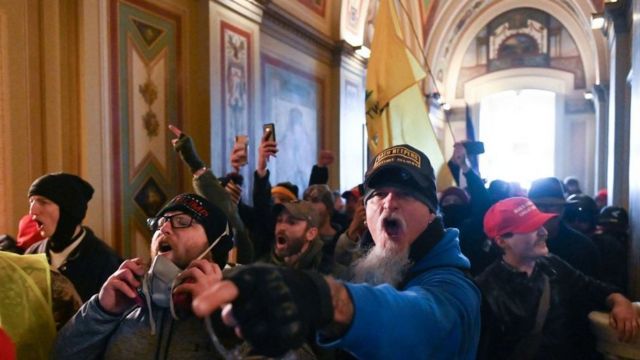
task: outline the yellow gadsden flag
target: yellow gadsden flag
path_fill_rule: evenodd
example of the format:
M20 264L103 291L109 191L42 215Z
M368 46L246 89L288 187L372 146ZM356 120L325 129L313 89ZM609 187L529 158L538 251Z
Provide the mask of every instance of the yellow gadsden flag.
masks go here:
M375 30L366 77L366 105L367 125L370 149L375 154L390 146L406 143L423 151L429 158L438 177L437 184L439 189L452 185L453 181L428 116L426 105L418 83L426 74L418 62L405 45L395 9L390 0L381 0L375 23Z

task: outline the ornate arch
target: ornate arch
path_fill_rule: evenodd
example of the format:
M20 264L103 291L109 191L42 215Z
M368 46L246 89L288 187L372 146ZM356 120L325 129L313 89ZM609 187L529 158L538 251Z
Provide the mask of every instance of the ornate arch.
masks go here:
M428 58L438 82L441 91L449 98L453 100L461 66L466 51L478 32L482 29L494 18L507 11L523 7L522 1L514 0L491 1L487 0L476 0L468 2L447 2L439 12L437 23L441 24L438 31L432 32L432 37L428 40ZM601 69L607 66L604 54L604 37L594 36L589 25L589 17L591 12L595 11L591 3L582 2L578 5L575 1L546 1L537 0L527 3L526 7L540 10L553 15L567 30L573 38L585 68L586 86L589 88L600 81L600 75L606 74Z

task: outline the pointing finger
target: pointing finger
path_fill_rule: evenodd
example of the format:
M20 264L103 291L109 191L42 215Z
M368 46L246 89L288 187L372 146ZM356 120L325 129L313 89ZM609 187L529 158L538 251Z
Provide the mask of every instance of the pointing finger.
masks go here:
M218 283L194 299L192 306L194 313L198 316L203 317L209 315L224 304L229 303L236 299L239 294L238 287L230 281L223 281Z

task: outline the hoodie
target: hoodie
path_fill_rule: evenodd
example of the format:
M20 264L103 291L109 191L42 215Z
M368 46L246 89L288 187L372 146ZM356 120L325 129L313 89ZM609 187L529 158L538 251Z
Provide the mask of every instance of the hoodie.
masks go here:
M425 255L410 268L408 276L410 280L398 289L386 284L375 286L364 284L345 283L354 305L354 315L350 328L342 338L328 342L318 338L320 344L329 347L338 347L350 352L359 358L374 359L475 359L480 333L480 310L481 298L479 290L464 272L470 268L470 263L460 250L457 229L447 229L442 239Z

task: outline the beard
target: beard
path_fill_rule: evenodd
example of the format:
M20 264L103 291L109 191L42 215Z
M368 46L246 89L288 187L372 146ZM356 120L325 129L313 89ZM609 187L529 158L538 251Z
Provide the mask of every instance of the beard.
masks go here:
M366 283L372 285L389 284L396 287L400 284L406 273L413 263L409 258L409 248L399 252L394 247L384 248L380 246L373 246L363 257L355 261L352 266L352 280L357 283Z
M278 257L283 258L289 257L300 254L304 246L305 240L303 237L293 238L282 236L282 240L285 240L286 246L282 248L275 248L275 252ZM276 241L281 241L280 239L276 238Z

